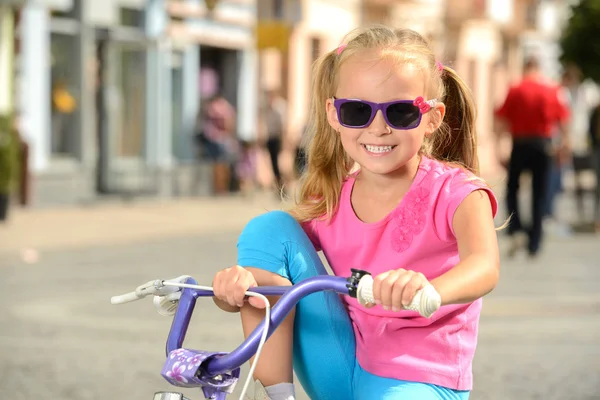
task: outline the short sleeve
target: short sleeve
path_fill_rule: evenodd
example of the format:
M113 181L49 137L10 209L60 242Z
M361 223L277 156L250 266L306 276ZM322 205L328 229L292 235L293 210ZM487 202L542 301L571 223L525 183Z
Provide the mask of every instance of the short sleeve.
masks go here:
M440 239L444 241L450 241L455 240L455 233L453 227L453 221L456 211L465 198L474 191L481 190L487 193L492 207L492 216L496 216L498 206L496 196L483 180L461 171L449 176L441 182L440 188L434 215L436 230Z
M503 103L500 107L495 110L495 115L500 118L505 119L509 121L513 114L512 109L513 111L513 106L515 94L515 88L510 88L505 99Z
M306 234L311 241L316 251L321 251L321 246L319 238L318 229L319 223L316 219L302 223L301 225Z

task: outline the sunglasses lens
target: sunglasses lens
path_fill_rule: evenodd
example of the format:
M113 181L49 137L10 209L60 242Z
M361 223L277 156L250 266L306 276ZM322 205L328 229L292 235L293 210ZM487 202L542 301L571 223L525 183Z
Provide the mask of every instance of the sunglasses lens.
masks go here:
M386 111L386 115L389 122L394 128L413 128L418 126L420 117L420 112L417 106L409 103L396 103L388 106Z
M340 105L339 111L340 115L340 122L347 126L360 127L368 124L372 113L372 109L370 105L359 101L350 101L344 103Z

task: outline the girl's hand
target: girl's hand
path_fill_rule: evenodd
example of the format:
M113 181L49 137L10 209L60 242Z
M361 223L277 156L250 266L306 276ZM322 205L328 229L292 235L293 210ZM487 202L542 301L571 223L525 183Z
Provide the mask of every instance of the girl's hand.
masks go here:
M212 285L214 292L214 297L227 304L233 307L243 307L245 299L245 292L251 287L256 287L257 283L252 273L240 266L235 266L219 271L214 277ZM253 306L259 308L264 308L265 304L261 299L254 297L249 297L248 302Z
M376 304L380 304L385 310L400 311L402 307L410 305L417 291L426 286L429 282L422 273L401 269L384 272L378 275L374 278L373 289L373 294Z

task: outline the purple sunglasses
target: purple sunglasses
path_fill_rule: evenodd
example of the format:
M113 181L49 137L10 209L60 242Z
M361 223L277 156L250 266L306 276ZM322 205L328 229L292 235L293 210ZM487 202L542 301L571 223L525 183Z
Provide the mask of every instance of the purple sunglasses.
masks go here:
M333 102L336 109L339 122L342 126L350 128L363 128L369 126L372 122L378 110L381 110L386 123L391 127L398 130L405 130L417 128L421 121L422 115L430 111L436 104L438 100L434 99L425 101L423 97L419 96L414 100L400 100L383 103L376 103L358 99L338 99L333 96Z

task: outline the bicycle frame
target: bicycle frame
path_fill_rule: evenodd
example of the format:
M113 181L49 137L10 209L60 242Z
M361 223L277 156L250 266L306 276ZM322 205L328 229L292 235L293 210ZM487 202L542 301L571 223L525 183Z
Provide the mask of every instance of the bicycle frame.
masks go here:
M202 388L205 398L212 400L224 400L232 392L240 374L240 369L256 352L265 324L264 319L259 325L241 345L230 353L198 350L189 350L182 347L198 297L213 297L213 291L190 289L186 288L182 292L178 307L168 337L166 347L167 359L160 374L173 386L189 388L197 387ZM267 337L271 335L289 313L302 298L316 292L329 290L337 293L356 297L358 281L368 272L352 269L353 274L349 278L330 276L319 276L307 279L293 286L283 287L271 287L267 286L251 288L250 291L266 295L278 295L282 296L272 310ZM173 393L156 393L155 399L165 400L178 398L165 396L178 395ZM188 278L185 283L195 285L196 281L192 278ZM181 395L178 399L184 399Z

